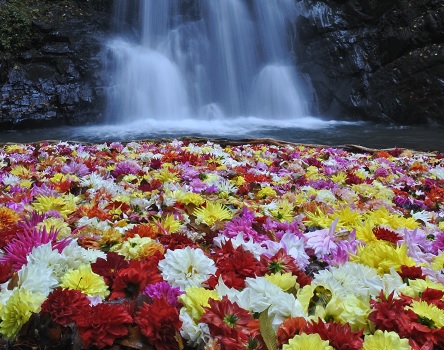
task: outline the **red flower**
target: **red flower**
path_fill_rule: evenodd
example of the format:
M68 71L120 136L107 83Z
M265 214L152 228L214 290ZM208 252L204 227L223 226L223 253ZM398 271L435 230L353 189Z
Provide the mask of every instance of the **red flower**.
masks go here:
M157 265L161 257L160 254L157 253L148 259L140 261L136 260L131 260L129 268L120 269L112 285L112 292L109 298L111 300L122 298L129 298L134 299L143 291L148 284L152 284L163 281L163 279L159 272Z
M233 288L240 289L245 287L245 279L248 277L262 276L265 272L263 265L257 260L251 252L246 251L240 246L235 250L230 240L223 245L221 249L216 249L214 252L212 257L218 270L217 270L216 274L209 278L207 282L211 288L214 288L218 282L219 276L222 276L223 281L228 287Z
M125 260L123 256L113 252L107 252L107 259L98 258L95 263L92 263L91 266L93 272L102 276L108 286L112 285L114 280L117 276L120 270L124 268L129 268L129 262Z
M372 230L374 234L378 240L383 240L396 244L402 237L395 233L395 232L385 228L377 227Z
M133 320L131 316L123 305L117 304L110 304L103 303L84 309L82 314L76 317L76 322L85 348L92 346L102 349L106 346L112 346L116 339L124 336L128 334L128 330L127 325L131 324Z
M248 343L250 336L248 328L249 324L253 317L248 311L239 307L236 303L232 303L225 295L220 301L212 299L208 299L209 307L204 307L205 312L202 316L200 322L206 323L208 326L212 337L217 340L222 350L240 349L244 349Z
M178 337L179 335L179 330L182 325L177 308L168 304L165 298L155 298L151 304L144 303L135 316L135 321L139 327L141 332L148 340L150 344L154 346L158 350L170 350L179 349Z
M50 314L53 321L61 325L66 325L74 321L76 317L82 314L85 309L89 308L90 302L86 295L78 290L73 290L57 288L50 294L43 304L41 308L43 312L47 312Z
M300 287L304 287L306 285L311 285L312 279L301 270L299 268L295 263L294 258L288 254L286 252L282 247L273 257L269 258L261 255L261 262L267 269L267 273L275 273L279 272L286 273L290 272L297 277L297 282L299 283Z
M178 249L182 249L188 246L193 248L197 248L197 246L191 239L186 236L182 234L177 233L173 233L168 235L164 235L159 238L159 242L163 245L164 245L165 251L169 249L172 250Z
M425 279L425 277L422 272L422 268L418 266L414 266L410 267L403 265L401 267L401 271L399 272L398 273L405 282L407 278L408 279Z
M302 333L307 325L307 321L302 317L295 317L293 318L287 318L279 327L276 335L278 344L279 345L287 344L290 339L297 335Z
M368 319L375 324L376 328L385 331L395 331L402 338L408 338L409 330L411 321L404 309L410 302L407 298L395 299L393 292L386 298L382 290L379 297L379 300L374 300L370 301L373 310L369 315Z
M363 343L362 335L364 330L357 332L353 332L351 329L349 324L342 324L334 322L330 322L326 323L320 319L316 322L308 323L304 331L304 332L308 334L318 334L324 340L328 340L330 344L334 349L339 350L361 350Z
M14 271L13 267L13 263L11 261L7 261L5 262L1 262L0 265L0 283L4 283L9 280L12 276Z

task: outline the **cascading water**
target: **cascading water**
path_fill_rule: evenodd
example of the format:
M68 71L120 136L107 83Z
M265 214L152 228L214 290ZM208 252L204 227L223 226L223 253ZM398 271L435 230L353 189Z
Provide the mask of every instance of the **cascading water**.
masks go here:
M141 0L137 1L115 0L115 29L118 35L108 43L107 64L112 82L108 97L108 122L125 123L137 120L167 120L210 119L254 116L270 120L292 120L306 116L304 100L301 95L296 72L292 64L288 42L288 28L296 14L295 0L195 0L193 17L186 13L184 5L193 1L175 0Z

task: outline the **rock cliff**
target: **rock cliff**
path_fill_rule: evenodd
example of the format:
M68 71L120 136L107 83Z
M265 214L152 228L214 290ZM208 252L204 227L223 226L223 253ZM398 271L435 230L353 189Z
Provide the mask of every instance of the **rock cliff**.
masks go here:
M102 38L109 27L111 8L111 1L83 0L72 1L64 0L14 0L0 1L0 69L0 124L2 128L15 128L72 124L83 124L96 121L101 118L104 108L104 80L100 57Z
M299 68L308 78L313 88L313 104L318 114L333 117L346 117L352 119L366 119L406 124L434 122L444 123L444 2L440 0L302 0L297 2L302 12L295 22L296 34L294 49Z

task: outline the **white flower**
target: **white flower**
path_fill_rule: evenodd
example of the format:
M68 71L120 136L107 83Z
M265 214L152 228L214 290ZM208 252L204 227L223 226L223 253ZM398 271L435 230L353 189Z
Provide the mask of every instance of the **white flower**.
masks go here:
M52 290L58 286L58 281L53 275L53 270L44 263L46 262L39 262L37 263L29 263L23 266L18 272L19 281L18 282L18 287L29 290L30 292L44 295L46 298Z
M173 287L179 287L183 290L192 286L201 287L203 282L216 272L216 268L213 261L205 255L201 249L186 247L187 248L172 250L167 250L164 259L159 262L158 266L165 281L169 282Z
M97 250L89 249L85 249L79 246L76 240L73 240L69 245L64 248L61 254L65 261L68 269L77 269L80 265L85 264L89 264L95 262L99 257L105 259L106 259L106 254L101 251Z
M272 321L272 326L276 331L279 326L286 318L299 316L302 317L306 317L301 303L295 298L293 294L287 293L277 286L273 284L263 277L259 277L255 278L246 278L246 288L241 292L239 294L235 302L241 307L254 312L262 312L268 308L268 314Z
M246 241L243 236L243 232L239 232L236 238L226 238L223 234L219 234L219 236L214 238L213 241L214 245L220 248L222 247L222 245L228 241L231 241L234 249L237 249L240 245L246 251L251 252L258 261L262 255L268 251L260 243L256 243L252 240Z
M198 349L203 349L208 342L211 337L208 325L205 323L200 323L196 324L190 315L186 311L186 307L181 308L179 318L182 322L182 326L180 332L181 336L186 340L187 340L187 344Z
M444 167L438 166L429 171L429 173L430 173L436 177L436 178L440 180L444 180Z
M287 254L293 257L295 263L299 268L304 269L309 263L309 257L305 250L305 245L303 240L291 232L286 232L282 237L279 242L268 241L264 243L266 244L268 249L267 254L271 256L274 255L282 248L286 251Z
M372 296L377 296L384 287L383 279L378 275L376 270L370 267L361 264L350 262L348 262L343 265L336 267L331 267L330 270L322 270L315 274L313 281L313 283L322 285L331 290L334 294L344 298L351 294L368 298Z
M64 258L57 250L53 250L52 243L48 243L33 248L31 252L27 257L28 264L41 264L51 269L53 277L59 280L67 270L67 266L66 262Z

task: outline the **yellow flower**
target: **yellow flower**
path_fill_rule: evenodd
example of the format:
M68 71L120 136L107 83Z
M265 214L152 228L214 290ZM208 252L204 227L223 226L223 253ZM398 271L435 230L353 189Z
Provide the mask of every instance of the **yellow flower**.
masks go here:
M164 183L169 182L177 182L179 179L177 175L173 170L173 166L170 164L163 164L162 167L163 169L158 171L154 174L154 178Z
M185 294L182 294L179 298L185 306L187 312L192 318L196 323L200 319L204 312L203 307L208 307L209 305L208 300L211 298L216 300L220 300L220 299L216 291L212 290L208 290L200 287L189 287L185 289Z
M390 332L378 330L372 335L366 335L364 339L362 350L407 350L411 349L408 339L400 338L396 332Z
M373 231L373 227L369 222L365 222L364 225L358 226L356 229L356 239L361 241L367 244L371 242L375 242L379 240L377 238L374 234Z
M141 259L152 256L158 251L164 254L164 249L162 245L154 240L148 237L140 237L137 233L134 237L130 238L126 241L119 245L113 246L110 250L124 256L128 260L136 260Z
M71 194L59 197L41 195L36 198L36 202L33 202L32 205L37 212L44 213L50 210L54 210L59 212L65 219L72 213L76 210L76 197Z
M270 282L276 285L282 289L284 291L286 291L290 289L296 285L296 276L293 276L290 272L286 273L276 272L278 273L270 274L266 274L264 277Z
M345 228L351 230L361 225L362 220L360 214L356 211L352 211L349 206L346 206L336 211L332 214L330 214L330 219L331 217L334 221L338 216L339 218L337 226L341 228Z
M322 340L318 333L311 334L307 334L303 333L296 336L289 340L288 344L283 345L282 350L334 350L333 346L330 346L328 341Z
M348 294L346 298L341 298L339 302L329 303L339 311L336 319L338 319L342 324L348 323L353 331L358 331L362 329L368 329L368 316L371 311L369 301L367 298L361 297L352 294ZM327 307L326 312L327 314L331 314L331 308Z
M172 192L172 197L176 199L176 201L177 201L184 204L193 204L197 206L203 204L205 201L203 197L200 194L191 192L185 192L178 190Z
M204 207L194 209L193 215L196 216L196 222L203 222L209 226L211 226L218 221L227 220L231 219L233 215L231 211L224 205L218 202L206 201L206 206Z
M444 268L444 253L442 253L439 255L434 257L431 264L431 268L434 270L440 270Z
M236 176L232 181L236 186L241 186L246 183L246 181L244 177L240 175Z
M176 220L172 214L167 214L166 216L160 219L154 219L154 221L155 225L162 228L168 233L174 233L178 231L181 228L182 224L179 220Z
M407 247L405 244L395 248L389 243L382 241L378 241L374 242L370 242L364 246L359 246L356 255L350 255L350 261L360 263L375 268L381 276L383 273L390 273L390 268L392 267L397 271L399 270L401 265L412 266L416 265L415 261L407 255Z
M46 298L42 293L34 293L22 288L16 288L4 305L2 305L0 317L1 318L0 329L0 333L7 338L14 338L23 325L27 322L33 313L39 313L41 305Z
M329 215L325 214L322 210L318 208L315 213L309 212L304 213L307 217L307 219L303 221L307 227L314 227L329 228L332 224L334 220Z
M432 304L428 304L427 302L423 301L413 301L411 305L405 308L407 310L411 310L418 315L418 322L430 328L439 328L444 327L444 311L436 306Z
M336 183L340 183L340 184L344 183L347 178L347 177L346 173L342 172L338 172L338 173L331 176L331 180Z
M419 227L419 223L415 221L415 219L411 217L407 218L393 213L390 213L386 207L381 207L376 210L367 212L364 217L364 220L372 225L373 227L378 226L389 226L393 229L396 230L400 228L406 228L412 230Z
M41 229L41 228L45 227L47 231L48 233L52 227L55 230L59 230L58 239L69 237L71 233L71 229L68 224L64 220L60 218L48 217L41 222L37 224L37 228Z
M433 289L444 291L444 286L443 284L434 282L428 277L427 276L425 280L421 279L417 279L409 280L409 285L405 287L401 290L402 293L413 298L418 297L428 288Z
M13 167L10 172L11 174L22 178L27 178L29 174L29 170L24 167L25 166L19 165L17 165Z
M90 264L81 264L78 269L68 271L62 276L60 285L62 288L66 288L75 290L79 290L88 295L93 296L100 295L102 299L106 298L109 294L108 287L105 282L102 276L94 273L91 268Z
M266 186L257 192L256 197L262 199L263 199L270 196L274 196L276 195L276 191L272 188L270 186Z
M283 222L292 222L294 219L294 206L288 200L284 199L284 200L279 201L277 205L277 209L271 210L270 211L271 213L278 221Z

